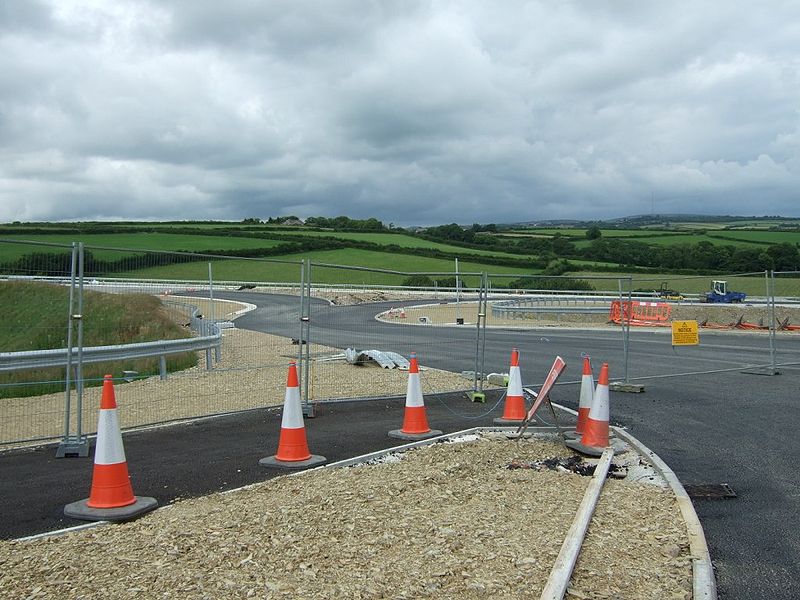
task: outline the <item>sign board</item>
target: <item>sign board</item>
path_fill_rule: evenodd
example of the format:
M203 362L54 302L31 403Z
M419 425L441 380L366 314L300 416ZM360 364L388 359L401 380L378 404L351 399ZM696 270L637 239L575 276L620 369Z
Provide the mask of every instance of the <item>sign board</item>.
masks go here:
M547 398L550 391L565 368L565 361L559 356L557 356L534 403L527 414L525 419L525 423L531 420L542 403Z
M699 330L697 320L685 320L683 321L672 321L672 346L699 345Z

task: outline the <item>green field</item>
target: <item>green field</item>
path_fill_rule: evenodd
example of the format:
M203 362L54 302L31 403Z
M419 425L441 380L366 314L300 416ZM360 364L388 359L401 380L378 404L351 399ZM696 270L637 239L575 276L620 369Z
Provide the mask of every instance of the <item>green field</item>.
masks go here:
M771 244L782 243L800 244L800 232L776 231L746 231L730 231L714 232L714 237L721 237L734 241L746 243Z
M305 258L317 263L397 271L405 273L426 272L444 273L441 277L455 276L455 261L408 255L394 255L389 253L356 249L342 249L281 256L281 261L295 261L291 264L265 259L242 260L236 259L211 261L214 281L278 282L297 283L300 279L300 261ZM376 272L315 266L312 270L312 280L316 283L337 283L398 285L408 276ZM206 281L208 277L208 264L200 262L141 269L117 276L172 280ZM508 274L533 274L539 271L534 269L527 270L459 260L460 273L477 273L486 272Z
M518 259L531 258L530 256L487 250L468 248L431 241L409 235L385 233L375 233L312 231L297 230L299 231L282 231L281 235L300 235L314 237L320 237L369 242L383 246L394 245L405 248L415 248L432 249L457 255L493 256Z
M512 230L512 233L517 236L528 236L539 237L546 236L551 237L558 234L564 237L580 239L586 239L586 228L533 228L529 229ZM651 231L642 229L601 229L601 233L602 237L610 238L645 237L654 237L657 235L666 237L675 236L684 236L686 232L662 231L658 231L657 234ZM507 232L504 232L498 235L503 235Z
M711 290L711 283L715 278L728 281L728 288L733 291L742 291L751 296L766 296L766 284L764 274L752 275L732 276L728 275L720 276L707 275L699 276L678 276L669 273L641 275L637 274L616 273L608 275L613 278L617 276L626 280L622 288L627 290L627 278L632 277L631 289L658 290L662 282L666 282L666 287L677 291L683 294L703 294ZM599 284L590 278L597 277L597 273L583 271L568 273L572 277L579 279L586 278L599 290ZM617 281L610 281L608 290L618 290Z
M205 250L230 250L271 248L287 242L281 240L220 235L202 235L139 232L135 233L89 234L30 234L2 235L0 239L11 241L29 241L67 246L74 242L83 242L97 258L111 260L131 253L96 249L96 247L115 248L131 250L201 252ZM286 231L275 231L275 235L335 239L372 243L383 246L394 245L405 248L431 249L462 256L494 256L513 259L530 258L522 255L488 250L466 248L427 240L408 235L384 233L333 232L298 230ZM31 252L64 252L70 249L12 243L0 243L0 262L16 259Z
M661 264L688 272L704 273L707 263L732 270L771 268L791 271L796 263L789 249L774 247L781 242L800 246L800 231L730 230L699 227L721 223L687 223L699 228L692 230L658 229L650 226L600 229L600 240L616 243L592 249L584 227L537 227L478 232L476 248L466 248L448 240L470 240L458 230L441 229L436 242L408 232L339 231L249 223L209 222L205 223L116 223L34 224L5 226L5 231L15 231L0 237L0 260L10 275L68 275L70 243L81 240L91 253L86 272L88 276L139 277L206 280L208 260L167 254L180 251L203 254L234 254L261 257L256 260L214 258L214 265L222 271L214 277L234 281L294 281L297 277L295 268L283 266L273 259L292 261L307 259L370 269L388 269L406 272L453 272L455 256L459 258L461 270L494 273L522 273L529 264L531 274L549 264L548 272L563 272L556 259L566 259L577 268L606 270L628 263L626 255L647 265ZM324 281L342 283L396 284L399 276L327 270ZM648 261L642 243L655 249L677 245L688 246L681 260L654 252ZM718 249L723 245L758 251L736 254ZM524 255L512 251L525 246L526 238L531 240ZM697 248L700 243L710 243L719 250ZM22 239L51 245L21 244ZM498 266L516 260L521 266ZM572 244L551 242L556 236ZM28 263L18 259L35 253ZM535 248L542 256L532 255L530 248ZM544 243L532 244L534 237Z
M95 257L107 260L113 260L132 253L113 250L101 250L96 247L115 248L130 250L200 252L204 250L232 250L266 248L272 248L284 242L269 239L241 237L137 232L128 234L124 233L102 234L75 234L3 235L2 239L14 242L31 241L68 246L73 242L83 242ZM33 252L59 252L72 251L68 249L18 243L0 243L0 262L15 260L26 254Z

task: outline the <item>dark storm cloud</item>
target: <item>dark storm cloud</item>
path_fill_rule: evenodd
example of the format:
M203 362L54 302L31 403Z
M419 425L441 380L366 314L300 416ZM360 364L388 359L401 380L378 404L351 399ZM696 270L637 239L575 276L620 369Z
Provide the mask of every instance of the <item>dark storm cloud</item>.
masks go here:
M800 9L787 2L766 9L740 2L654 4L638 2L393 2L342 0L330 3L240 0L225 2L54 2L0 3L0 220L265 217L283 214L375 217L397 224L460 222L503 222L554 218L605 218L651 211L798 215L800 59L795 28Z

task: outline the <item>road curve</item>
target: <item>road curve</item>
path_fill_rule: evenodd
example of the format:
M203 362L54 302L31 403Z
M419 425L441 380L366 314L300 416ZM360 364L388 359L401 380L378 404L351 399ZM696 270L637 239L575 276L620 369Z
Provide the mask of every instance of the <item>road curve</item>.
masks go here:
M769 337L763 332L754 333L702 331L699 347L673 348L668 331L632 330L630 334L628 376L646 385L645 394L611 393L611 421L627 428L665 460L684 484L728 483L738 495L735 499L694 501L705 530L717 573L720 598L791 599L800 598L800 532L786 523L800 512L800 487L795 472L800 456L800 445L796 443L800 412L796 408L800 369L800 335L778 337L778 360L795 364L780 367L781 375L767 376L737 366L769 363ZM312 307L312 340L338 347L374 347L406 353L416 349L425 364L453 371L474 370L476 350L474 326L440 327L398 325L374 321L374 315L390 307L413 302L336 306L318 300ZM609 364L612 378L622 376L624 354L620 330L539 329L522 331L505 328L488 328L485 346L485 371L506 371L511 347L520 348L522 373L526 385L541 383L555 355L561 355L569 366L562 380L578 382L580 375L578 358L584 353ZM245 329L270 330L270 317L256 310L236 323ZM577 408L577 387L570 384L557 388L552 397L561 404ZM271 298L270 302L284 307L283 317L297 299ZM258 304L258 294L244 296L246 301Z

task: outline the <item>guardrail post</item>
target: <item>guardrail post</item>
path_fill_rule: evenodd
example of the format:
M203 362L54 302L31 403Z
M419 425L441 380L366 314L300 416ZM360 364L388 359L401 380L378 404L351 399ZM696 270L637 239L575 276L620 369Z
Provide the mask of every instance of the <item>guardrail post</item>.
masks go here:
M167 380L167 373L166 356L162 354L159 358L160 380Z

